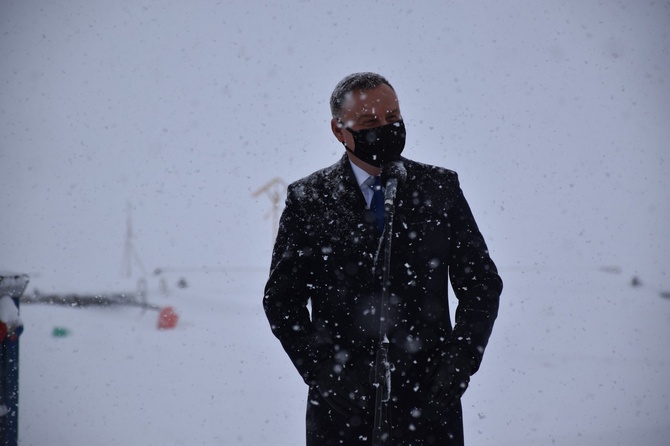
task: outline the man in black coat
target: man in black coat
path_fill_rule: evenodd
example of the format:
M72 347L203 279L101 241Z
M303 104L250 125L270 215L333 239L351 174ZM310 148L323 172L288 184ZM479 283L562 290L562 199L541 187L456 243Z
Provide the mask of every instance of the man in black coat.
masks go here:
M385 215L379 210L388 171L399 178L392 229L390 262L384 339L391 365L390 398L383 404L385 445L460 445L464 442L460 399L472 375L478 369L498 311L502 282L453 171L408 160L400 156L405 144L405 129L395 91L385 78L375 73L356 73L342 79L331 96L332 132L347 150L338 162L290 185L272 258L271 269L264 296L264 308L272 330L309 387L306 424L308 445L371 444L375 419L376 387L373 370L380 340ZM458 301L453 327L450 319L448 296L449 279Z

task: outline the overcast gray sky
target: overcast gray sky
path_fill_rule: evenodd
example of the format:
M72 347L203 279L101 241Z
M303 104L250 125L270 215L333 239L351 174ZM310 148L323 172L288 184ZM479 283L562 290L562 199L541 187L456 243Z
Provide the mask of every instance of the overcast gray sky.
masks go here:
M92 289L114 285L123 268L126 202L132 202L136 248L146 268L188 266L267 268L271 246L270 203L266 197L251 198L251 193L276 176L290 182L337 161L343 151L329 130L328 98L336 82L353 71L377 71L387 76L397 89L408 132L406 157L455 169L500 269L550 267L567 276L575 268L619 266L661 287L669 287L670 215L668 161L670 146L670 1L507 1L345 2L73 1L54 2L5 0L0 5L0 269L31 273L41 288L63 289L75 280Z

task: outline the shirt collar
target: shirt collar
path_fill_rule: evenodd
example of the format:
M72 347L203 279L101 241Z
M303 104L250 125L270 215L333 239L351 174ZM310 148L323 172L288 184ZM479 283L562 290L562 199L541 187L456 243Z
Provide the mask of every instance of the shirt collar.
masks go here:
M357 182L360 188L361 186L362 189L363 184L368 178L372 176L356 165L349 159L349 162L351 166Z

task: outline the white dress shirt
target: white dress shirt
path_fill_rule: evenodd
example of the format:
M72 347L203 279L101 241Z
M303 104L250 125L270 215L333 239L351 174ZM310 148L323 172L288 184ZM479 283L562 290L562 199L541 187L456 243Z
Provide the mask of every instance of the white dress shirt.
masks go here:
M375 177L369 174L349 160L354 173L355 177L363 195L369 208L373 194L372 186Z

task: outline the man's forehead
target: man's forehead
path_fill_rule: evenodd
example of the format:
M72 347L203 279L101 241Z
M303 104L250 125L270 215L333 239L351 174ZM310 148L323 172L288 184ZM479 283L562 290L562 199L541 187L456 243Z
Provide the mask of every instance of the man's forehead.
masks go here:
M388 91L378 88L372 90L356 90L349 92L345 95L345 100L343 109L347 112L352 112L357 114L368 113L374 110L379 113L379 105L385 106L387 112L398 108L398 99L392 89L388 88Z

